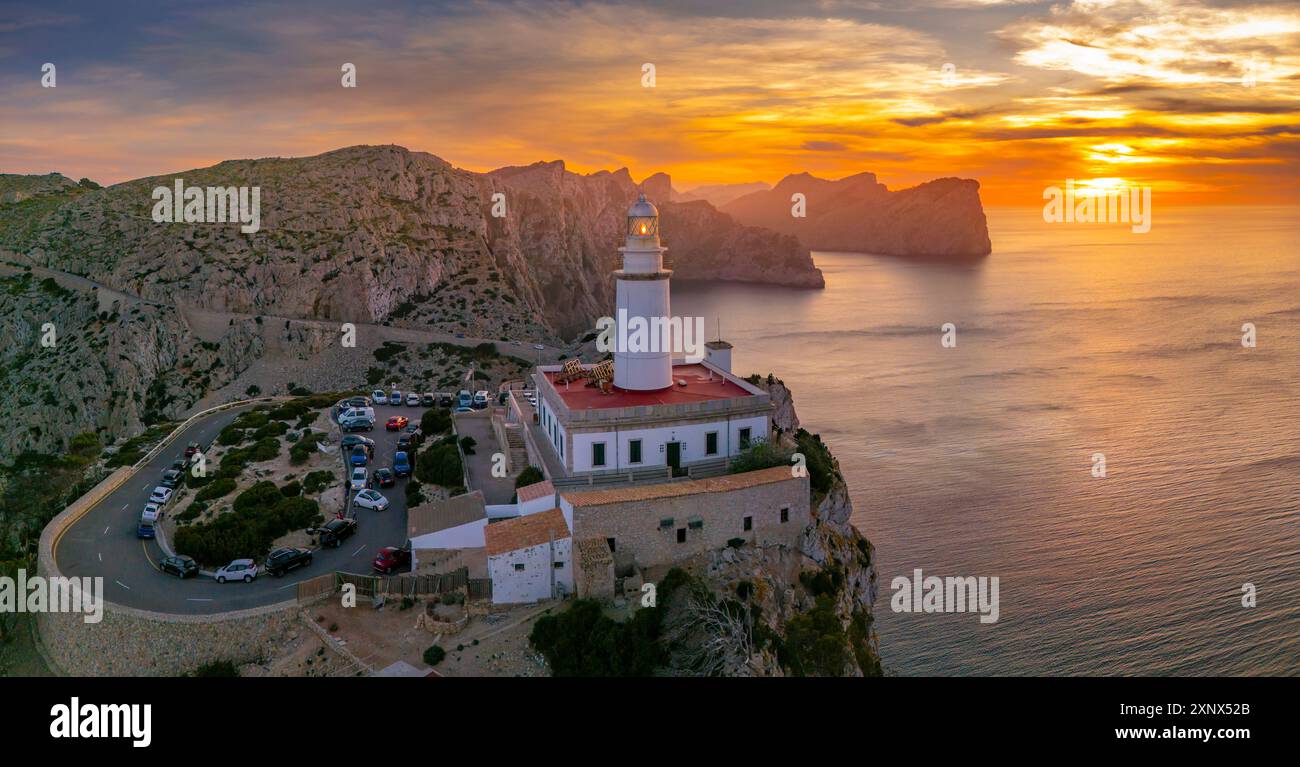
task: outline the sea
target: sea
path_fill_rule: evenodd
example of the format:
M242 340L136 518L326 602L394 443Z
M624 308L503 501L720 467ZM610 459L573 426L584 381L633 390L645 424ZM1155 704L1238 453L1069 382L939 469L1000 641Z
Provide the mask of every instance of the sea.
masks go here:
M876 629L887 674L904 675L1300 675L1300 215L1295 208L1156 208L1151 230L1143 235L1124 225L1045 223L1039 209L988 208L992 255L971 264L930 263L863 253L813 252L827 285L818 291L733 283L673 284L672 313L704 317L706 330L734 344L733 372L774 374L790 385L803 427L822 436L840 462L854 502L853 522L877 547ZM998 621L983 624L975 614L894 611L894 578L911 578L917 568L926 576L998 578Z

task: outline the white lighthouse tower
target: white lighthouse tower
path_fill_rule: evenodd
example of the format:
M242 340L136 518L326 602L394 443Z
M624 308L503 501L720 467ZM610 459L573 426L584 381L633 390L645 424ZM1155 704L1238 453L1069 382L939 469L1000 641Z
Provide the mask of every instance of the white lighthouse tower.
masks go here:
M628 228L624 247L618 249L623 257L623 268L614 273L616 281L616 320L620 325L637 317L649 327L670 318L669 281L672 272L663 267L663 253L667 250L659 244L659 212L642 194L627 212ZM618 344L614 356L614 386L625 390L644 391L664 389L672 386L672 350L668 339L661 338L658 348L641 351L629 351ZM627 338L626 331L620 327L619 337Z

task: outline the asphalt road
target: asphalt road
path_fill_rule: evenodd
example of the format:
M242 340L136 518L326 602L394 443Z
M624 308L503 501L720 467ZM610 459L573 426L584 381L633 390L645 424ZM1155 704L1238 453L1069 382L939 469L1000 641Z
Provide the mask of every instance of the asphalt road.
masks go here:
M114 604L172 614L208 614L273 604L295 598L297 582L337 570L369 574L374 555L384 546L405 544L406 536L405 478L398 479L396 486L379 490L390 500L390 507L381 513L357 508L358 532L337 548L316 550L312 564L279 578L263 573L252 583L234 582L219 584L203 574L184 580L157 570L157 563L165 556L156 541L136 539L136 525L147 498L171 463L182 456L185 447L191 440L208 447L217 434L247 408L223 411L194 423L128 481L95 506L63 535L53 553L63 575L82 577L104 577L105 598ZM399 433L385 431L383 424L391 414L402 414L417 422L423 407L376 406L376 431L364 434L377 442L370 468L390 467ZM193 493L166 509L170 515L186 508ZM338 510L321 508L328 520Z

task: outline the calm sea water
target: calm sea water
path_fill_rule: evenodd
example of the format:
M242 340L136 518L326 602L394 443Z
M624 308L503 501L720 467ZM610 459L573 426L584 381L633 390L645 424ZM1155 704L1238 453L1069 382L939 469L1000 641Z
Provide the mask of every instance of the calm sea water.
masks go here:
M994 253L975 266L926 265L862 254L814 253L828 288L813 293L746 285L674 285L673 313L704 316L711 336L720 316L723 337L736 344L732 366L739 374L774 372L792 386L801 421L833 447L852 489L855 523L878 547L880 595L877 626L886 667L901 675L1142 674L1209 675L1300 674L1300 219L1292 209L1194 209L1161 212L1145 236L1121 227L1044 224L1037 210L989 210ZM890 611L891 579L920 567L928 575L999 576L1001 620L986 626L973 614L903 614ZM957 348L941 347L940 325L957 325ZM1242 324L1257 326L1258 347L1242 348ZM1258 607L1241 607L1245 583L1256 586ZM1107 477L1092 477L1093 453L1105 455Z

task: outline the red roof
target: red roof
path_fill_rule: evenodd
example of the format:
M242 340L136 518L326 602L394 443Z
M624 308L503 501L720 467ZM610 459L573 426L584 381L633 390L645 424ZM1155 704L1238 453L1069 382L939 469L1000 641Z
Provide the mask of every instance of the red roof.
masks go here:
M587 379L580 379L567 384L554 382L560 371L544 372L545 376L570 410L598 409L677 404L750 397L754 394L701 364L685 364L672 367L674 384L670 388L653 391L632 391L616 388L609 394L602 393L598 388L587 386ZM678 381L685 381L685 386L678 385Z
M489 557L520 549L570 537L567 521L558 507L549 510L526 516L511 518L490 524L484 529L486 553Z
M555 494L554 486L550 480L543 481L518 488L517 493L518 502L525 502L534 500L546 496Z

